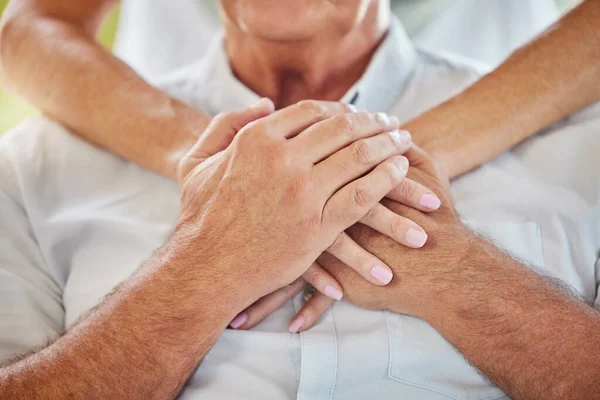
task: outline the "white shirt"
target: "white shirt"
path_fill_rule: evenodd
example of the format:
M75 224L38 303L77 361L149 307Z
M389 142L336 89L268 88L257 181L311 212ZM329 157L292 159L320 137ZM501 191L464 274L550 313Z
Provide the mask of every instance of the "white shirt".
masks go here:
M43 344L47 336L57 334L100 301L118 283L128 278L167 239L179 214L179 196L177 184L80 140L59 124L43 118L29 120L0 138L0 360ZM502 392L488 383L461 355L424 321L404 315L360 309L342 301L335 304L313 328L299 335L287 332L288 323L302 305L301 293L251 331L226 330L182 391L182 399L346 400L361 399L485 400L506 398ZM600 139L600 107L595 105L454 182L451 188L462 216L516 256L564 280L591 301L597 299L598 256L600 248ZM358 96L357 107L388 112L406 120L451 96L479 77L474 67L414 50L400 25L395 23L362 78L345 97ZM163 81L163 89L210 114L249 105L259 98L232 75L220 40L216 40L205 59Z
M474 58L494 66L515 49L526 42L558 18L558 14L554 0L398 0L393 3L396 13L409 28L410 35L418 45L435 52L442 50ZM207 50L211 37L219 28L215 0L123 0L115 53L146 78L155 78L200 58Z

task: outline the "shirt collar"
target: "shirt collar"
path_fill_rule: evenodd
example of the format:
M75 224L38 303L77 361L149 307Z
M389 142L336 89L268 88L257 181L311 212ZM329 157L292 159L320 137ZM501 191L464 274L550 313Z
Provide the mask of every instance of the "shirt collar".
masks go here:
M401 23L394 17L391 22L389 31L377 50L363 75L347 92L342 98L342 102L353 103L357 108L375 111L389 111L399 94L402 87L406 80L413 72L417 59L416 52ZM211 66L207 72L206 79L201 79L205 87L199 89L208 94L208 112L214 114L224 111L245 108L258 101L259 96L247 87L235 77L230 67L224 44L222 31L212 42L205 59Z

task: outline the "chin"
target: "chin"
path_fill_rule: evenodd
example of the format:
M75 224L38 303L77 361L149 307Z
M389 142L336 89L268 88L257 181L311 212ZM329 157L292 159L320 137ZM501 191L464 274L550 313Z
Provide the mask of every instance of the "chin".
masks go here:
M221 0L221 7L228 21L236 26L245 33L268 41L279 42L297 42L309 40L328 31L345 31L349 30L358 23L371 0L346 0L342 1L322 0Z

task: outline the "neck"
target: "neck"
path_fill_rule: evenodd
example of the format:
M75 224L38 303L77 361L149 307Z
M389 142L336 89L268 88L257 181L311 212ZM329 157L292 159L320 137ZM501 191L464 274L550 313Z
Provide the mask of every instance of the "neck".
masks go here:
M232 69L238 79L260 96L272 99L278 109L305 99L338 101L362 75L367 67L373 54L384 37L390 22L390 10L375 1L367 11L364 18L349 30L341 32L336 30L324 32L308 39L296 42L277 42L254 36L242 31L234 24L224 21L226 36L226 47Z

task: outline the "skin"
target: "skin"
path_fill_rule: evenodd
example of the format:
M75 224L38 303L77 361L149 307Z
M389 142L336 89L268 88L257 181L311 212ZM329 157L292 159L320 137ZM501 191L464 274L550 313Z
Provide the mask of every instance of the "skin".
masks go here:
M95 42L94 35L107 11L116 4L115 0L66 1L62 0L12 0L4 12L0 29L0 62L6 81L39 109L69 127L83 138L170 178L176 179L177 164L209 122L209 117L180 103L148 85L126 66ZM407 123L404 128L413 133L416 142L442 163L452 177L474 168L533 134L600 98L600 88L596 83L600 78L600 32L596 25L600 15L600 3L594 0L587 0L538 38L518 51L493 72L453 99ZM287 100L269 96L280 104L302 97L334 100L339 98L342 89L319 84L318 74L312 74L307 88L297 82L287 86L291 94ZM359 55L350 68L337 76L355 77L367 58ZM301 30L314 29L305 23L295 32L287 31L279 35L305 34ZM274 86L270 83L262 95L275 94ZM371 39L379 31L373 28L366 37ZM338 70L344 68L342 63L334 63ZM294 5L284 1L280 7ZM362 48L372 48L372 44L363 44Z
M341 167L337 154L356 161L356 146L350 146L325 159L322 150L329 132L340 133L339 125L331 129L335 117L315 123L314 117L303 125L301 134L293 138L298 129L274 129L270 122L276 113L244 127L225 151L216 154L184 174L182 194L183 214L174 237L180 240L163 250L176 261L164 256L142 268L140 279L132 279L65 336L43 351L0 370L0 389L27 399L28 389L68 396L77 388L75 395L89 395L89 389L114 391L97 396L136 398L150 387L167 396L176 394L190 372L190 365L198 363L234 313L214 311L216 321L203 321L187 326L187 314L174 309L175 317L138 313L143 301L154 309L170 311L169 299L155 298L155 293L185 292L193 301L188 306L207 303L231 304L239 310L260 299L267 299L281 287L292 287L321 253L318 263L341 283L348 300L365 307L405 313L427 320L494 381L517 398L592 398L597 392L596 359L600 344L594 337L600 318L593 309L569 296L563 290L509 258L483 240L469 233L459 222L448 192L448 182L431 158L415 146L405 154L412 164L410 178L434 190L443 200L444 208L428 217L386 199L382 205L417 222L435 235L436 241L417 253L362 225L353 226L347 235L390 265L399 277L383 288L372 285L324 251L339 242L341 232L364 217L403 179L395 163L402 158L381 152L393 146L380 144L393 139L384 128L378 133L366 128L367 118L353 124L357 138L368 136L374 153L386 159L368 175L350 183L374 166L375 159L362 159L362 168ZM153 347L155 340L146 340L144 333L153 317L159 319L158 327L175 325L181 334L185 329L186 341L176 336L151 365L158 371L147 375L139 355L128 353ZM107 360L91 369L80 368L77 378L67 372L70 365L81 365L86 347L97 345L101 334L108 342L98 360ZM226 17L238 27L262 26L245 18L263 18L268 1L251 3L257 8L250 15L231 12ZM319 72L302 69L293 75L294 82L319 82ZM266 55L270 49L286 50L287 46L260 45L270 39L255 34L252 43L262 49L257 54ZM264 85L285 80L286 72L275 64ZM367 11L356 13L352 21L381 21ZM243 200L244 214L233 216L230 203ZM287 217L275 220L263 210L277 208ZM205 249L202 269L190 249ZM267 181L274 196L265 196L255 190ZM289 54L282 54L284 61L303 54L293 45ZM279 90L277 98L284 104L287 93L296 94L296 89ZM357 26L341 24L339 32L351 35ZM309 303L317 310L324 298L317 293ZM308 125L321 126L319 134L310 135ZM223 297L223 302L213 302L214 296L225 294L243 299ZM178 256L191 261L178 270ZM490 331L489 320L504 328ZM171 275L152 275L173 269L178 273ZM331 217L329 226L322 225L323 216ZM236 266L231 275L218 272ZM283 131L289 133L293 140L280 138ZM187 360L172 361L185 352ZM238 34L252 35L252 31L237 30ZM289 40L290 30L284 30L284 40ZM246 82L252 87L259 87L261 82ZM297 121L288 116L279 123ZM302 234L290 241L290 232ZM345 176L345 183L330 184ZM365 191L365 178L373 185ZM201 338L202 346L189 340ZM299 20L311 14L298 13ZM252 283L240 288L239 281ZM226 230L221 221L230 221ZM273 21L286 21L276 15ZM281 42L281 35L270 41ZM328 161L328 168L317 168ZM261 260L253 257L260 250ZM238 193L253 193L248 198Z
M46 113L89 141L113 151L122 156L181 182L181 173L177 171L182 157L190 148L211 120L197 110L192 109L150 86L126 66L94 41L94 36L104 16L118 2L112 1L43 1L25 0L9 4L3 16L0 45L0 52L4 73L19 91ZM391 279L390 270L381 260L365 251L347 237L329 250L351 267L360 270L365 278L374 284L387 284ZM427 241L427 234L417 225L378 206L364 222L410 247L421 247ZM425 212L437 209L439 201L421 204L422 195L434 195L425 188L409 180L389 195L412 205ZM315 264L306 273L304 279L330 298L340 300L343 295L340 285ZM237 132L248 122L231 121L221 114L215 121L222 128L221 143L206 150L214 152L225 147ZM34 55L45 55L51 62L40 69L38 60ZM362 23L365 32L372 30L380 37L385 28L370 29L372 24ZM354 69L360 73L368 60L365 55ZM249 328L262 320L253 315L244 327ZM49 86L47 82L71 82L67 85ZM382 272L374 276L370 271L377 265ZM411 140L407 131L401 131L407 143ZM414 237L416 230L419 241L408 241L406 237ZM71 84L73 75L79 77L78 84ZM370 41L369 48L374 48L375 42ZM268 315L272 308L261 312ZM342 85L352 85L347 79ZM340 26L347 24L342 17ZM387 222L390 218L394 221L393 226ZM42 40L30 40L40 36ZM353 43L358 38L350 38Z
M391 201L384 202L390 209L413 218L435 236L436 240L417 253L403 248L366 227L357 224L348 231L356 241L388 262L397 278L384 288L376 288L365 284L337 260L324 253L318 260L343 286L348 301L362 307L411 315L425 320L438 331L491 380L515 399L596 399L600 388L600 375L597 368L597 358L600 353L600 312L582 301L555 281L528 268L471 231L461 223L452 203L447 180L432 158L415 146L406 156L411 164L410 175L415 179L433 188L443 200L444 206L436 213L418 215L405 207Z
M351 131L339 131L339 116L330 117L325 107L309 106L304 103L278 111L246 126L227 149L205 160L206 148L198 144L188 156L191 167L183 178L181 194L182 211L172 237L134 276L123 283L99 305L79 321L60 338L46 348L0 368L0 393L9 398L125 398L129 399L174 398L235 314L263 296L298 280L318 256L330 246L343 231L359 220L406 177L408 160L397 153L401 146L389 132L390 123L367 113L341 114L354 125ZM373 158L357 161L355 150L360 141ZM207 136L220 135L219 130L209 129ZM247 285L237 285L243 279Z

